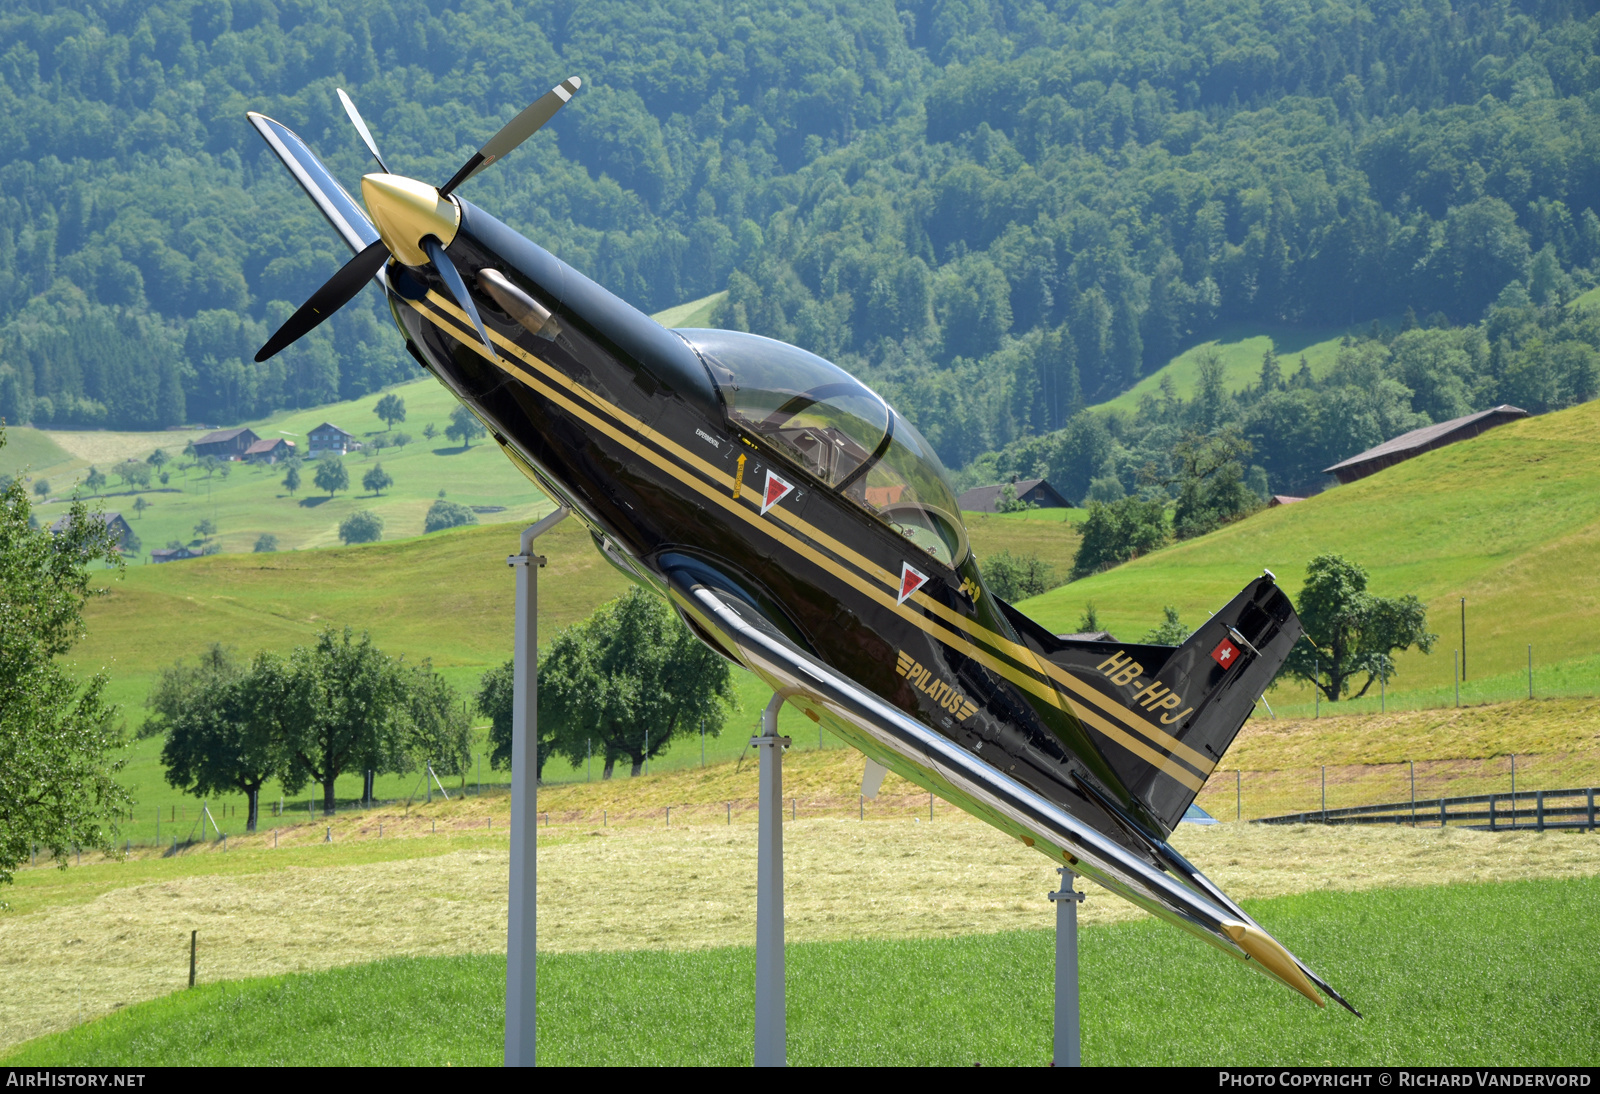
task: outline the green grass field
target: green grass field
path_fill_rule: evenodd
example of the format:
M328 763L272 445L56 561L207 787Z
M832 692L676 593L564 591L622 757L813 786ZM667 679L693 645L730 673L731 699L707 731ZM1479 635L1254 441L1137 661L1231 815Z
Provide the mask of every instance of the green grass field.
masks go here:
M408 418L391 429L372 413L381 393L311 409L286 411L243 423L264 438L287 437L304 453L309 431L326 420L357 435L366 448L345 458L351 487L330 497L314 487L310 462L302 469L303 486L292 496L283 486L284 468L230 463L227 476L169 470L169 484L135 492L109 474L116 462L145 458L159 446L177 461L186 443L205 434L205 427L161 432L47 431L15 426L7 430L7 446L0 450L0 474L25 474L49 484L51 501L37 506L39 520L49 522L64 513L71 495L93 464L110 477L109 485L95 503L107 511L121 511L142 541L142 558L171 541L199 543L194 526L208 518L220 529L216 539L225 553L251 552L261 533L277 535L280 551L338 545L338 525L353 512L371 509L385 520L385 541L421 535L426 511L443 489L450 500L485 510L477 515L481 523L527 522L549 509L541 493L490 444L481 439L466 448L442 436L457 401L441 384L427 376L387 389L405 400ZM653 317L670 326L703 325L726 292L682 304ZM380 496L363 489L361 480L374 463L381 463L394 481ZM372 441L404 432L414 438L407 446L371 450ZM133 508L139 496L150 506L141 516ZM430 422L439 434L429 441L422 433Z
M1223 362L1228 390L1236 392L1259 382L1261 362L1269 347L1279 355L1281 369L1286 377L1296 372L1302 354L1315 377L1322 377L1332 368L1342 338L1348 331L1343 328L1262 327L1258 324L1230 324L1223 327L1216 339L1189 348L1166 365L1141 379L1135 386L1096 407L1102 409L1133 413L1144 395L1158 395L1163 378L1170 376L1177 394L1186 399L1194 397L1199 378L1199 358L1206 352L1215 351Z
M1322 552L1340 552L1368 569L1371 591L1383 595L1415 594L1430 606L1430 626L1441 636L1433 654L1404 653L1389 695L1402 704L1409 692L1439 703L1453 702L1453 651L1460 647L1460 598L1466 597L1468 681L1463 700L1525 696L1528 648L1532 644L1537 694L1594 692L1600 616L1600 571L1592 564L1600 543L1600 402L1515 422L1293 505L1268 509L1208 536L1173 546L1027 601L1022 608L1054 631L1073 629L1087 602L1095 603L1102 623L1119 636L1135 638L1159 620L1162 605L1174 605L1193 626L1265 569L1273 570L1290 596L1297 595L1308 559ZM1279 712L1310 713L1310 690L1282 687L1268 695Z
M1080 935L1084 1062L1093 1065L1325 1065L1584 1066L1600 1057L1599 988L1588 972L1600 958L1600 878L1318 893L1248 903L1249 910L1343 991L1366 1016L1360 1020L1334 1006L1320 1010L1184 934L1150 921L1085 928ZM202 985L24 1044L0 1060L8 1066L359 1065L494 1065L503 1037L504 957L396 958L319 973ZM789 1060L798 1065L1040 1065L1050 1061L1052 934L1036 930L941 939L794 944L787 951ZM750 1063L754 968L751 948L541 955L539 1062L551 1065L737 1065Z

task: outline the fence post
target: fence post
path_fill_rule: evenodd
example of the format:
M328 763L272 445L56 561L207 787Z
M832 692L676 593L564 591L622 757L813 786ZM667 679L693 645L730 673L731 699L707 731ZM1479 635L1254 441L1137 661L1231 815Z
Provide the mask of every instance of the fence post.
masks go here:
M1411 827L1416 828L1416 798L1414 761L1408 761L1410 774L1411 815L1412 813Z
M1595 789L1591 787L1587 792L1587 822L1590 830L1595 829Z
M188 986L191 988L195 987L197 966L197 929L191 931L191 946L189 976Z
M1541 790L1536 793L1536 830L1542 832L1544 828L1544 791Z
M1513 830L1517 827L1517 801L1515 784L1516 778L1515 753L1510 756L1511 809L1511 817Z
M1491 794L1489 797L1489 831L1497 831L1496 802L1496 795Z
M1442 830L1447 826L1447 810L1445 798L1442 795L1439 802L1440 812L1440 826Z

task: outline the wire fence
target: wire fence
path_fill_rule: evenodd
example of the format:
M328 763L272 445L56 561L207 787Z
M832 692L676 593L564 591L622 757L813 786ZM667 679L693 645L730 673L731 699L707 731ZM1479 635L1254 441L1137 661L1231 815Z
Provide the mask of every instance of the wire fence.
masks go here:
M1195 802L1218 820L1258 820L1304 814L1316 821L1326 812L1414 801L1435 803L1431 823L1437 823L1437 803L1440 799L1495 795L1512 795L1600 786L1600 750L1502 756L1485 759L1449 759L1379 764L1335 765L1273 770L1219 770L1212 775Z

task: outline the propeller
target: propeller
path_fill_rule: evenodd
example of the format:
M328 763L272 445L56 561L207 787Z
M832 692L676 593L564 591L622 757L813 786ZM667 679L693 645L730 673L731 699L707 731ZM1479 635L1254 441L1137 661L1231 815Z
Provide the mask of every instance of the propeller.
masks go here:
M422 241L428 255L453 296L471 320L491 359L497 357L478 311L468 292L465 284L458 271L446 254L444 247L435 236L428 235Z
M349 118L373 157L384 173L390 173L377 148L375 141L355 105L347 93L341 88L336 88L336 92Z
M425 256L474 326L481 341L492 358L497 357L484 324L460 274L446 253L446 243L431 231L419 239L376 240L352 258L285 322L254 356L257 362L265 361L310 332L355 296L399 247L402 256ZM413 223L439 216L438 209L450 209L445 199L464 182L505 157L537 132L581 88L581 78L569 77L511 119L437 191L389 172L373 137L350 96L341 88L336 91L348 117L384 175L363 178L363 192L371 209L374 193L388 196L410 192L411 206L405 219ZM430 192L423 204L434 208L418 213L418 190ZM391 221L372 209L380 234ZM380 183L369 190L368 182Z
M308 333L355 296L378 271L389 257L389 249L379 239L361 251L348 262L281 326L255 355L255 362L263 362Z

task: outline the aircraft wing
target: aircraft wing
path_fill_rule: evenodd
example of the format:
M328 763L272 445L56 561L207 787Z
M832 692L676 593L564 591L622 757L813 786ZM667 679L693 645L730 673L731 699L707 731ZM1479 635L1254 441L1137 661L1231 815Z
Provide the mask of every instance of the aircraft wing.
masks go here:
M707 585L704 571L668 569L671 598L699 632L742 661L808 716L833 728L873 759L1148 911L1188 931L1323 1005L1317 986L1354 1013L1353 1008L1164 842L1153 840L1152 850L1184 880L1170 875L797 647L753 602L732 590Z

